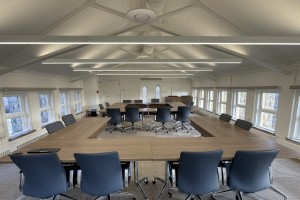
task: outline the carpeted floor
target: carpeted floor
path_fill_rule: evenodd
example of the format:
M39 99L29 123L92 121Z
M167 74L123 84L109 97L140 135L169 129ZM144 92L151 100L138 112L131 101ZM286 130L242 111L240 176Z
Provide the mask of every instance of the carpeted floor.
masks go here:
M289 196L288 200L300 200L300 192L299 188L300 178L300 161L297 159L287 159L285 160L275 160L273 164L274 180L274 185ZM22 193L18 191L19 175L19 169L13 164L0 164L0 200L14 200L21 196ZM147 184L141 183L149 199L156 199L162 187L162 183L158 182L156 184L152 184L152 180L154 176L164 178L165 162L147 161L138 162L139 166L139 177L149 177L149 183ZM162 132L155 133L154 131L139 131L135 132L129 129L127 132L113 131L112 133L106 132L101 133L98 137L102 138L107 137L118 137L121 135L124 137L129 137L133 135L140 136L148 136L150 135L160 137L200 137L200 133L195 130L191 130L188 134L186 131L180 130L178 132L172 131L168 133ZM112 195L112 199L119 200L125 200L134 198L138 199L144 199L132 180L131 181L129 187L124 189L124 191L129 193L123 194L116 194ZM283 199L281 196L270 190L266 190L256 194L261 200L279 200ZM91 200L95 198L86 194L82 194L78 188L69 190L68 194L76 199L87 200ZM172 190L172 197L171 199L167 193L170 186L168 185L161 198L163 200L172 199L176 200L185 199L186 195ZM217 199L224 200L235 199L235 194L232 192L227 192L216 196ZM255 199L250 196L245 196L245 200ZM36 198L23 197L24 200L32 200ZM221 186L220 191L228 189L226 186ZM202 199L207 200L211 198L207 196ZM65 199L67 198L60 197L59 199ZM171 123L166 125L171 127ZM123 124L126 126L129 124ZM147 118L145 122L147 123Z

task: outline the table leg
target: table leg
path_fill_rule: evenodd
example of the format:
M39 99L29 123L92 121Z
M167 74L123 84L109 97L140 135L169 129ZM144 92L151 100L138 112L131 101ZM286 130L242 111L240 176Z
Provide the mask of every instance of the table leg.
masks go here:
M136 185L139 189L145 200L149 200L146 194L142 188L140 182L145 182L147 185L148 181L148 177L145 177L139 180L138 175L138 162L136 161L134 161L134 181Z

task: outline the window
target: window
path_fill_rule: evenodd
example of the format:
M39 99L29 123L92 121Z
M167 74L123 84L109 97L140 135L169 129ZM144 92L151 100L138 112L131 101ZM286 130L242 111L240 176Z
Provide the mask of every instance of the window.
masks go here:
M207 90L207 94L206 105L206 110L212 112L213 112L214 95L214 90Z
M194 101L196 105L195 106L199 105L197 103L197 89L192 89L192 91L193 101Z
M226 113L227 96L228 91L226 90L219 90L218 93L217 104L216 113L219 114Z
M205 94L204 96L205 92L204 94L204 89L199 89L198 92L198 107L202 109L204 109L204 100Z
M289 133L289 138L296 141L300 142L300 90L298 89L299 90L295 90L293 106L292 120L291 121Z
M45 125L49 123L54 121L53 114L53 106L52 102L51 93L49 92L40 92L39 95L40 110L41 120L42 125Z
M155 89L155 97L156 99L160 99L161 91L161 89L159 85L157 85Z
M21 94L8 94L3 96L4 106L5 110L6 120L9 136L10 138L24 134L28 131L30 130L29 117L28 111L27 104L26 94L25 94L19 93Z
M145 86L143 86L142 91L142 99L145 104L147 101L147 87Z
M257 90L256 93L256 107L255 118L255 122L254 126L264 129L268 131L273 132L275 131L276 117L278 106L279 95L278 91L270 90Z
M69 93L66 91L61 91L60 93L61 109L61 115L63 116L69 114L70 114L70 106Z
M234 90L233 93L233 105L232 107L233 119L245 119L246 102L247 92L246 90Z
M79 113L82 112L82 108L81 97L81 92L80 90L76 90L75 92L74 90L74 95L75 109L75 113Z

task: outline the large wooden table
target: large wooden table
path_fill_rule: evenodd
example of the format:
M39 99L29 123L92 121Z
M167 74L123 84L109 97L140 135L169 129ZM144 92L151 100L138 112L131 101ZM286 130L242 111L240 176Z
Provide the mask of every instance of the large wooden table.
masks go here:
M91 117L83 119L71 125L44 138L18 150L25 153L30 149L43 147L48 148L54 147L62 149L57 153L63 162L75 162L73 155L75 152L86 153L91 153L113 151L118 151L122 161L164 161L168 160L173 161L178 160L181 151L206 151L219 149L223 149L224 153L222 158L227 160L233 158L236 150L264 150L276 148L281 149L277 158L300 158L300 152L295 151L278 144L273 140L264 138L248 131L245 131L233 125L212 117L202 116L191 117L192 125L204 135L209 137L182 137L178 138L170 137L124 136L112 138L95 139L96 135L105 128L108 118L97 118ZM8 156L0 158L1 163L10 163L11 161Z

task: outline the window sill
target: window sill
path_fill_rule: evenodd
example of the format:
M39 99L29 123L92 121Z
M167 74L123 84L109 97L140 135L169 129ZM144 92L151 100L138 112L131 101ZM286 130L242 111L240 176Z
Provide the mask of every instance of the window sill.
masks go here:
M74 114L77 115L84 113L84 111L80 111L80 112Z
M265 129L258 127L251 127L254 129L258 130L262 132L270 135L275 136L275 132L271 131L269 131Z
M8 141L12 141L27 135L32 133L36 131L36 129L32 129L34 130L29 130L19 134L15 136L9 138Z
M286 140L294 144L299 145L300 145L300 139L297 139L285 138Z

